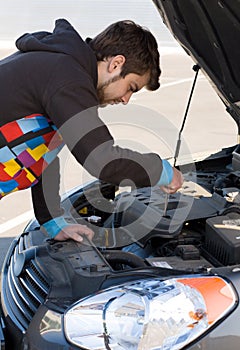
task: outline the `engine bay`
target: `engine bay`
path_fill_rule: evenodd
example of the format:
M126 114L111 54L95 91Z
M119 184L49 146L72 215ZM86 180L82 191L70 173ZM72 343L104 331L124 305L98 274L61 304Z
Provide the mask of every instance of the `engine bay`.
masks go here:
M215 160L200 162L197 170L184 172L185 181L181 190L174 194L169 196L167 208L164 208L166 200L166 194L158 187L119 191L115 186L98 182L73 198L71 214L78 222L87 224L95 231L94 244L104 255L109 250L121 251L123 247L135 243L143 248L150 244L155 253L145 260L149 265L173 269L183 269L195 271L205 270L209 268L238 264L240 259L240 172L227 167L222 171L226 154L221 160L221 156Z
M2 275L4 286L3 297L6 302L6 314L11 315L14 324L21 324L23 331L27 329L36 312L41 305L57 312L63 312L76 301L100 290L130 281L159 276L163 279L173 276L192 275L209 275L217 272L226 266L232 266L240 263L240 171L232 168L232 150L227 149L209 158L194 164L194 169L188 166L181 168L185 181L181 191L169 196L167 208L165 208L166 194L159 187L138 189L120 188L97 180L76 188L62 197L62 206L65 212L65 218L89 226L95 233L92 243L86 239L81 243L70 240L60 242L49 238L34 218L20 236L13 241L8 253ZM141 248L151 248L151 254L143 257L124 250L134 245ZM16 305L16 299L22 305L21 312Z

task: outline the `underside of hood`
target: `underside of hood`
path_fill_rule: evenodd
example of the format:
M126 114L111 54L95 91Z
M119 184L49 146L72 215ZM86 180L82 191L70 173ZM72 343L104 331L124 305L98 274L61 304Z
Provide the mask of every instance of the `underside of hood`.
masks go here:
M211 82L216 91L226 106L227 110L237 123L240 135L240 0L153 0L158 9L163 21L175 38L189 55L191 56Z

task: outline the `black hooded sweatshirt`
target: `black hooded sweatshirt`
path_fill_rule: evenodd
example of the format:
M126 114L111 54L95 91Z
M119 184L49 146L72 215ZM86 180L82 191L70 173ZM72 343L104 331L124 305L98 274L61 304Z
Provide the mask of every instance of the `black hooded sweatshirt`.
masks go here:
M92 175L105 182L126 185L133 184L137 187L154 186L161 177L162 163L160 158L157 154L151 153L143 154L116 146L108 129L98 116L97 108L99 103L97 93L97 61L94 53L87 43L82 39L69 22L63 19L58 19L53 33L45 32L39 32L31 34L25 34L16 41L18 52L0 61L0 126L28 115L36 113L42 114L50 119L59 130L65 143L79 163ZM62 211L60 207L59 186L60 179L58 157L44 171L38 183L32 187L33 206L37 220L42 224L52 218L62 215Z

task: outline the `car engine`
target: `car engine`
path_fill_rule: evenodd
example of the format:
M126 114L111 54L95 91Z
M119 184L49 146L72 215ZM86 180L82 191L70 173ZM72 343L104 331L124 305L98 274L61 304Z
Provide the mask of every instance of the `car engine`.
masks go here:
M85 221L95 227L95 233L94 244L103 252L109 249L121 250L123 246L136 242L139 246L144 247L149 243L152 247L155 254L146 260L154 266L162 266L172 268L200 269L238 264L240 260L240 221L239 217L240 211L240 172L231 170L224 172L218 171L218 166L211 162L212 168L208 167L208 171L199 169L184 173L185 181L182 190L169 196L167 208L164 210L166 194L157 187L137 189L118 193L115 187L105 184L99 190L98 186L82 193L73 203L71 214L80 222ZM203 162L200 167L207 164Z

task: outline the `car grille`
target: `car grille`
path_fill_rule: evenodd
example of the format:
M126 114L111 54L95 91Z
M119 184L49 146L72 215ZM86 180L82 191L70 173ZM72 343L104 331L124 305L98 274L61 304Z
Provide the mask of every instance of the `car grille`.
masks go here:
M19 254L23 252L26 248L26 236L21 236L18 243L15 247L9 263L5 280L5 291L4 289L6 311L12 320L22 331L26 330L36 311L40 305L44 302L49 290L49 285L45 277L36 262L32 259L26 263L22 270L21 276L17 276L14 270L14 265Z

